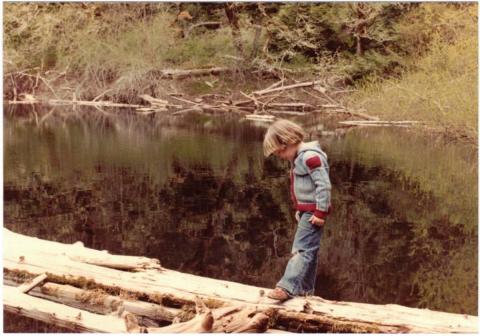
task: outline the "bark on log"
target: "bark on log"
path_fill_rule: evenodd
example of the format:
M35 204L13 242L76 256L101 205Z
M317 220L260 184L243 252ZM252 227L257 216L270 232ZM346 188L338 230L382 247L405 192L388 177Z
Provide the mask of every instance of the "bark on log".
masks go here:
M361 303L328 301L317 297L297 297L281 304L264 297L266 289L232 282L201 277L168 270L149 269L136 272L126 272L101 266L94 265L75 260L59 251L74 249L73 245L51 242L16 234L4 228L4 270L8 273L25 273L32 275L47 273L48 281L80 287L99 288L116 295L122 291L166 306L179 308L183 305L192 305L198 295L212 309L230 305L252 307L261 311L270 310L273 316L271 320L274 328L287 329L293 331L300 330L320 332L324 331L363 332L394 332L441 333L461 332L474 333L478 331L478 316L455 314L406 307L395 305L378 305Z

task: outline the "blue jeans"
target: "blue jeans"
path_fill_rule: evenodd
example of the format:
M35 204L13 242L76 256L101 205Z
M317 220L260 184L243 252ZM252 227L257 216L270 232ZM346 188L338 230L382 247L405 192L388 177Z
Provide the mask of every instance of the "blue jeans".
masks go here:
M292 248L292 256L289 261L282 279L277 283L277 287L284 288L291 296L300 295L313 294L315 285L318 256L317 256L320 245L320 240L323 230L323 226L316 226L307 221L312 217L312 212L301 212Z

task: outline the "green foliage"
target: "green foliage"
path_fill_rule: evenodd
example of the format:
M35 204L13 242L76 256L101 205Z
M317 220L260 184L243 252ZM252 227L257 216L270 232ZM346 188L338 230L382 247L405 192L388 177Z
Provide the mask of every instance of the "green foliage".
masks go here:
M478 95L477 82L477 60L478 56L477 45L477 35L471 27L477 23L470 22L470 28L457 36L456 41L452 44L444 44L441 36L437 36L430 44L430 51L411 63L407 71L403 73L401 78L395 78L382 81L378 78L373 78L363 83L360 87L360 91L352 96L351 105L365 108L370 114L393 120L409 119L429 122L432 126L441 127L455 135L474 141L477 137L477 99Z
M396 35L394 25L408 9L410 5L392 4L364 4L342 3L321 3L319 4L286 4L273 19L269 28L271 36L269 43L270 50L277 54L284 60L288 62L292 60L294 56L300 54L309 59L311 63L318 63L326 56L336 56L341 63L350 65L341 69L350 77L355 78L378 70L382 71L391 67L392 62L399 62L388 48L395 41ZM357 51L357 35L361 41L362 51ZM365 28L361 28L364 23Z
M353 80L363 78L369 75L396 75L409 64L410 60L429 51L435 43L450 44L457 40L459 35L463 33L470 34L475 33L476 11L477 6L473 4L415 3L341 3L296 4L291 3L282 7L277 15L273 17L268 27L270 35L269 48L275 59L286 63L295 62L295 57L301 55L308 59L311 64L321 64L325 57L335 57L338 71Z

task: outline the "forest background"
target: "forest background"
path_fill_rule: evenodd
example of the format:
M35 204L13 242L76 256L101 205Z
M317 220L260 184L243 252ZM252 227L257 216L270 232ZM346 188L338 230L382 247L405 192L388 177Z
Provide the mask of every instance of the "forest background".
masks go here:
M90 101L105 91L104 98L120 102L136 102L139 94L150 92L154 95L162 91L158 70L216 67L229 67L238 69L233 81L245 90L254 81L252 76L265 71L295 79L322 79L330 85L346 87L345 104L388 120L414 120L425 121L452 137L477 143L477 3L387 3L103 3L4 3L4 98L10 99L19 93L39 93L43 88L43 94ZM194 80L186 81L183 90L191 94L225 91L232 86L232 76L221 76L214 81Z

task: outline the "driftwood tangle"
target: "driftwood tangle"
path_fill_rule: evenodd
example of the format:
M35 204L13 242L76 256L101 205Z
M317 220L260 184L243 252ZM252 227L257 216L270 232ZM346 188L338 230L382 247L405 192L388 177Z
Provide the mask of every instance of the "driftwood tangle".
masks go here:
M178 97L178 94L170 94L169 100L161 99L144 94L138 96L150 105L143 105L119 103L98 99L114 89L109 89L99 95L91 101L79 100L74 96L72 100L62 99L41 99L36 97L31 93L15 93L14 100L8 104L37 104L82 106L135 108L137 113L141 115L150 115L154 113L164 113L174 116L192 112L211 114L218 114L233 113L243 115L259 115L272 117L261 121L272 122L276 116L300 116L309 113L334 113L352 116L367 120L378 120L378 118L359 111L354 111L344 106L331 96L339 92L325 86L318 80L301 82L291 81L287 84L285 78L262 90L253 91L249 94L239 92L248 100L236 101L222 97L225 99L206 98L207 94L198 98L194 101ZM166 79L178 79L216 75L224 73L234 73L236 68L214 67L203 69L175 69L153 70L150 74ZM288 93L300 90L312 98L310 103L303 102ZM24 100L17 100L17 96L23 96ZM211 82L205 81L209 86L214 87ZM183 104L174 104L175 100Z
M65 244L25 236L3 228L4 242L4 307L5 311L50 323L76 331L93 332L137 332L160 333L195 332L279 332L283 331L332 332L371 332L394 333L402 332L425 333L478 333L478 317L412 308L389 304L385 305L330 301L317 297L298 297L281 304L268 299L264 295L267 289L177 272L162 268L158 260L142 257L112 255L107 252L86 248L81 243ZM20 285L36 277L35 282L25 286Z

